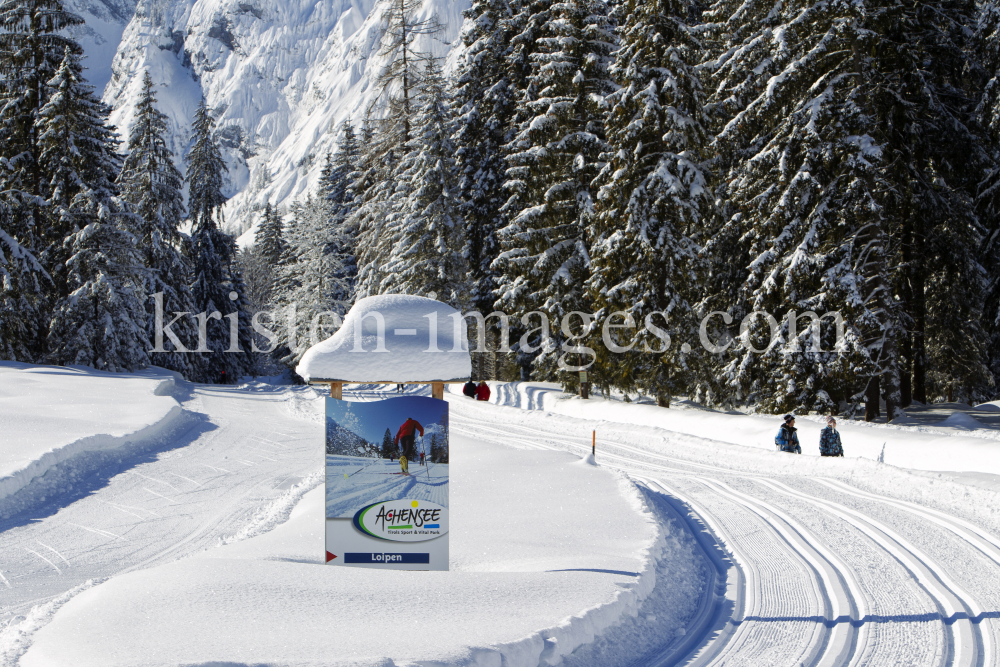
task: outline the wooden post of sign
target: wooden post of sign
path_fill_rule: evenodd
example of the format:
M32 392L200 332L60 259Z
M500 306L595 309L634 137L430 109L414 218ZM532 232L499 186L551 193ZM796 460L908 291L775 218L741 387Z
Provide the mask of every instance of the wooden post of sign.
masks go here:
M342 400L342 391L343 383L337 382L330 382L330 397L337 399Z
M432 382L431 385L433 398L443 400L444 396L444 382Z
M588 381L588 373L585 371L579 371L579 394L582 399L589 399L589 392L590 384Z

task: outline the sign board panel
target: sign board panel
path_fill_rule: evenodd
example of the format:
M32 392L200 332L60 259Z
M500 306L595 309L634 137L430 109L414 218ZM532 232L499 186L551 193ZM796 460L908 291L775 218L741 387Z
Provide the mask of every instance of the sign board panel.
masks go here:
M422 396L406 396L370 402L355 402L326 398L326 539L327 563L334 565L390 569L427 570L448 570L449 463L448 404L443 400Z

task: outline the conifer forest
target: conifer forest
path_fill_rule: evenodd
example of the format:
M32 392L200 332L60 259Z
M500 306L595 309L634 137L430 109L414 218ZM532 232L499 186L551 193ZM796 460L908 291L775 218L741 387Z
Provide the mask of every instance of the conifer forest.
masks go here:
M148 71L129 126L112 128L109 108L85 79L81 48L66 31L84 21L55 0L1 0L0 5L0 359L130 372L156 364L196 382L226 383L293 369L312 341L327 338L356 299L390 292L430 296L464 311L507 317L469 318L474 380L550 380L576 390L582 368L596 391L643 395L666 407L680 397L713 406L781 414L795 410L892 420L913 402L984 402L1000 396L1000 1L977 0L471 0L456 57L445 61L417 47L443 28L416 0L383 0L379 54L388 64L373 82L380 93L364 114L339 125L317 189L289 205L268 204L254 213L255 243L239 247L222 218L225 164L213 110L203 101L194 117L187 153L174 155L157 96L164 94Z

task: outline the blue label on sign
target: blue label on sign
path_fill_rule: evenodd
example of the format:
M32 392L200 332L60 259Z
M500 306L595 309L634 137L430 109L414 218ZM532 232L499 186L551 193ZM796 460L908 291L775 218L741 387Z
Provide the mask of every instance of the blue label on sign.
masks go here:
M429 564L429 553L344 553L344 564L388 564L392 563L407 564Z

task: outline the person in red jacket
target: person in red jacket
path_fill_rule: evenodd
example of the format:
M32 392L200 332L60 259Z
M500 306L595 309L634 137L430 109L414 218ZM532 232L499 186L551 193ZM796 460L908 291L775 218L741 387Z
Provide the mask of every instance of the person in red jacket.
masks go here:
M491 395L490 390L487 384L483 381L479 383L476 392L476 399L480 401L488 401Z
M394 441L394 445L401 446L402 452L400 459L401 469L404 475L408 475L408 461L414 459L415 449L415 431L419 431L422 438L424 434L424 430L421 424L415 420L408 417L397 432Z

